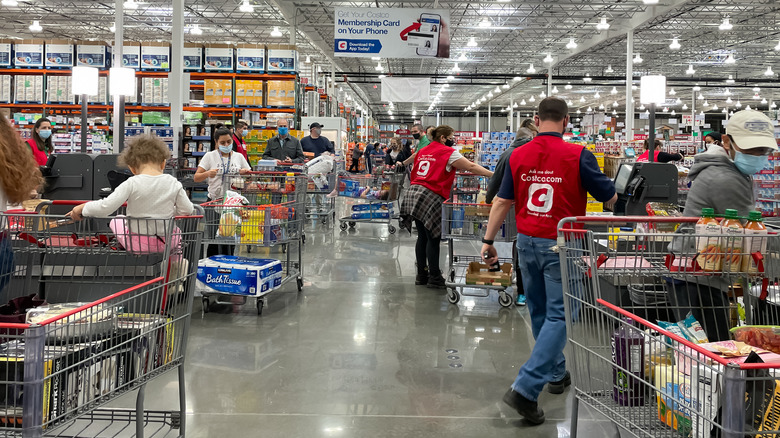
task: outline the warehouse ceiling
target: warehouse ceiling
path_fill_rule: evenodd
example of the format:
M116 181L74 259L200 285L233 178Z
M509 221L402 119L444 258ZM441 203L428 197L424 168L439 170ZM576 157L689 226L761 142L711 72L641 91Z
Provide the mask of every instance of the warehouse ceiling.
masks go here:
M719 112L724 106L735 108L737 103L766 109L775 99L776 74L764 75L768 67L780 71L780 6L777 0L660 0L656 5L646 5L643 0L612 0L408 1L251 0L253 12L242 12L242 0L185 0L185 22L188 30L197 23L203 31L202 35L185 34L185 41L290 43L290 30L296 25L295 41L304 57L309 54L314 64L329 72L334 62L339 82L345 77L351 83L340 88L368 104L377 115L386 116L385 102L380 102L379 74L432 76L432 94L442 93L437 109L459 112L484 97L478 109L503 108L514 102L522 109L530 110L546 88L547 69L552 65L553 84L573 106L584 112L588 107L625 110L625 81L627 33L633 31L632 59L638 55L642 63L632 63L635 79L652 72L667 75L681 103L668 108L680 112L683 105L698 104L700 109ZM376 7L443 8L451 11L451 59L382 59L383 72L375 70L377 62L368 58L333 58L333 12L335 7ZM13 38L59 38L113 40L114 1L86 0L19 0L17 6L0 6L1 34ZM136 0L138 9L125 11L125 39L139 41L170 40L172 1ZM395 104L397 114L425 112L429 103ZM33 20L39 20L44 31L33 34L27 29ZM278 25L284 36L274 39L269 33ZM596 29L602 18L607 20L609 30ZM489 28L477 25L486 18L493 23ZM702 100L692 88L698 83L701 87ZM679 41L680 49L670 49L674 37ZM466 46L471 37L477 41L477 47ZM588 84L581 79L587 74L595 79ZM548 53L553 60L551 64L543 62ZM566 48L572 38L578 47ZM537 73L527 73L532 63ZM724 18L734 27L723 26ZM730 74L735 82L725 83Z

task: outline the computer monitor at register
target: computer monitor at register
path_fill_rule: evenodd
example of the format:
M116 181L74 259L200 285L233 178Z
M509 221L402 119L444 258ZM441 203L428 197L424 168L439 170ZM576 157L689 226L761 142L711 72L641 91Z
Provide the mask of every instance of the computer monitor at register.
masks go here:
M614 179L615 188L617 193L620 195L626 194L626 190L633 172L634 167L633 164L622 164L618 169L618 171Z

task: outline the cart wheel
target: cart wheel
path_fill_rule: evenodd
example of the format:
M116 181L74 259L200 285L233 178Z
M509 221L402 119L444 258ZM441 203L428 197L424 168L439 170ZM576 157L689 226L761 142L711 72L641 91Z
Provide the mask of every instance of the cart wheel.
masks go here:
M207 297L202 297L202 308L203 313L208 313L209 311L209 298Z
M264 305L264 300L261 298L257 298L256 306L257 310L258 316L262 315L262 313Z
M460 295L454 288L450 288L449 290L448 288L447 298L449 302L453 304L457 304L458 303L460 299Z
M388 231L390 234L394 234L396 233L396 229L393 225L389 225L388 227Z
M297 279L297 284L298 292L301 292L303 288L303 280L300 278Z
M174 429L180 429L181 425L181 413L177 411L172 411L171 413L170 411L171 417L171 428Z
M499 292L499 304L503 307L510 307L512 304L513 300L511 295L505 292L501 292L500 294Z
M457 256L453 256L453 262L457 263L459 261L459 257Z
M346 231L348 227L348 224L345 222L340 222L340 223L339 227L341 231Z
M356 226L356 222L352 221L350 221L349 224L350 228L354 228Z

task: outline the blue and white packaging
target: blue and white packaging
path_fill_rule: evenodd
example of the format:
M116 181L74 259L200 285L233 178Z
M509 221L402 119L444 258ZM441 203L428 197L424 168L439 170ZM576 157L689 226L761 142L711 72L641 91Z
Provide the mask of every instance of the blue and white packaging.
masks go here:
M203 48L202 46L190 43L186 43L182 52L184 67L184 71L201 71L203 67Z
M9 42L0 42L0 67L10 67L12 63L12 44Z
M267 51L268 61L267 72L287 72L291 73L297 71L298 59L298 53L294 46L269 46Z
M108 68L108 47L101 43L95 43L83 42L76 46L76 66L88 66L103 69Z
M210 45L205 48L205 58L204 71L233 71L234 53L232 46L224 45Z
M154 71L168 71L170 68L170 46L166 43L149 42L149 43L141 43L141 70Z
M240 44L236 50L236 72L265 72L265 46L256 44Z
M73 67L74 57L74 48L73 44L66 40L61 41L56 41L48 42L45 46L45 66L51 68L69 68Z
M23 43L14 44L14 67L39 68L44 67L44 43Z
M219 293L232 295L255 296L262 296L281 286L282 276L282 265L279 260L269 259L257 259L234 256L216 255L199 261L197 275L196 290L197 294L212 294Z
M129 45L125 44L122 49L122 61L123 67L132 68L137 70L140 69L141 57L141 46L137 43Z

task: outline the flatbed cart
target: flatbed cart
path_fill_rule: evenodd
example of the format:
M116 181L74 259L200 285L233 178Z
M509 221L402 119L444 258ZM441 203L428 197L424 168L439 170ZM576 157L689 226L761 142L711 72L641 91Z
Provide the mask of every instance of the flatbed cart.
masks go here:
M181 437L186 436L186 399L184 367L192 304L195 268L200 244L202 215L166 219L90 218L75 223L65 216L38 214L34 212L7 212L0 216L3 253L0 286L4 302L14 303L16 314L3 316L0 326L0 396L4 401L0 411L0 435L25 437L60 436L98 437L116 436L134 429L134 436L140 437L174 432ZM172 370L178 370L179 408L173 411L149 411L144 409L145 388L147 383ZM135 409L104 408L106 404L132 391L137 391ZM94 288L100 288L100 296L90 295Z
M457 304L462 296L489 297L492 291L497 291L499 297L498 301L501 306L508 307L513 304L513 297L508 291L512 285L515 274L514 268L517 264L517 251L514 243L516 239L516 229L514 213L514 209L510 210L504 223L495 238L495 242L505 242L512 243L512 258L499 258L499 265L511 264L507 274L506 269L502 279L489 283L482 281L470 281L469 271L477 268L484 263L480 255L459 255L455 253L455 244L459 241L480 241L484 236L491 208L490 204L459 203L448 201L443 204L442 211L442 239L447 241L449 265L445 283L448 290L447 298L450 303Z
M780 236L774 233L753 236L746 246L747 235L696 234L693 227L699 218L649 217L576 217L560 221L557 247L561 260L566 329L570 349L567 366L572 375L573 391L571 437L577 437L578 407L582 402L609 419L627 435L639 437L764 437L780 435L780 406L773 402L780 362L780 292L775 283L780 275Z
M401 192L404 174L390 171L377 175L363 175L339 174L337 182L337 192L340 197L365 200L365 202L353 206L353 213L349 216L344 216L339 219L341 231L345 231L349 228L354 228L357 223L374 223L387 224L389 233L393 234L398 230L392 224L393 220L397 220L400 209L398 202ZM388 195L386 199L378 199L362 198L360 193L366 190L386 190Z
M258 315L262 314L265 303L265 296L289 282L295 281L298 291L303 291L303 277L302 247L304 242L305 192L308 178L302 174L271 172L252 172L233 179L225 189L228 197L201 205L205 208L206 230L204 240L209 243L234 245L236 257L240 248L247 247L252 254L254 248L279 246L285 255L283 260L279 260L282 265L281 279L268 289L257 288L253 291L209 291L199 287L196 293L200 295L203 303L203 312L207 314L211 297L216 297L217 304L235 304L237 303L219 301L222 296L239 296L246 303L249 298L255 298Z

